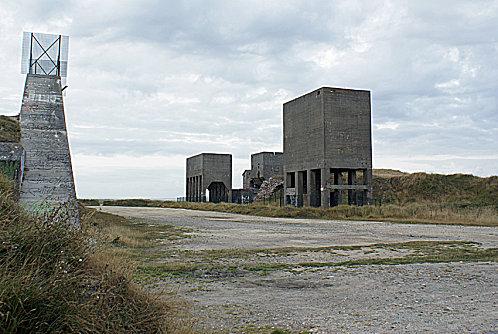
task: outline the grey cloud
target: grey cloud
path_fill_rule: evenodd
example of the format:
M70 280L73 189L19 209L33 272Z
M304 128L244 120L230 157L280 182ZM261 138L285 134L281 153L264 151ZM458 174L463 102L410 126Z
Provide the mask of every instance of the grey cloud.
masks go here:
M45 0L1 3L0 8L13 20L0 22L1 39L9 49L0 53L0 59L7 62L19 46L20 31L26 27L70 34L71 38L68 90L65 100L72 150L76 157L78 192L87 196L99 196L99 182L105 182L108 196L131 195L138 188L145 197L161 197L162 192L175 195L183 193L183 164L150 168L105 166L98 170L88 167L77 157L144 157L144 165L151 156L182 158L203 151L231 152L237 160L233 176L237 183L245 161L249 166L249 154L262 150L282 149L282 102L324 85L372 90L375 161L382 167L448 172L466 171L483 175L498 174L496 159L470 158L495 155L498 144L498 41L498 1L312 1L109 1L71 1L57 2ZM0 75L0 112L12 114L18 111L22 84L12 85L14 70ZM126 180L143 173L143 185ZM447 154L445 161L426 158ZM164 185L160 190L153 187L155 183Z

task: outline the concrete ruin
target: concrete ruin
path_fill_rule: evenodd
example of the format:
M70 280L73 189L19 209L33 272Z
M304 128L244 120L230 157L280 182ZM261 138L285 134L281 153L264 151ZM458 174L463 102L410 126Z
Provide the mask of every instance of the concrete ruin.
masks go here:
M260 152L251 155L251 169L243 172L243 189L259 189L262 183L262 182L270 180L270 178L281 177L283 176L283 152Z
M20 191L20 203L29 210L38 214L43 214L55 210L61 218L74 225L79 225L79 214L74 181L66 127L61 82L61 77L53 75L27 74L20 115L21 139L21 144L26 153L24 168L24 176Z
M186 163L186 200L192 202L202 202L207 201L216 203L223 202L230 202L232 199L232 154L201 153L197 155L187 158Z
M330 207L342 204L361 205L370 203L372 199L372 155L370 91L345 89L329 87L323 87L288 102L283 105L284 159L284 187L285 203L298 206Z

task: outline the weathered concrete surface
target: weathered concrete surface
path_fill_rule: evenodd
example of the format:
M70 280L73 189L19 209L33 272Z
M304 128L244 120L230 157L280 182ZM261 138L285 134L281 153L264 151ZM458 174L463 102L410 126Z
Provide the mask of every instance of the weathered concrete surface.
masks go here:
M232 177L232 156L229 154L202 153L186 159L186 197L187 201L204 201L206 196L206 190L209 189L210 195L209 200L213 202L227 202L231 199Z
M498 327L498 264L489 262L457 263L426 263L402 265L372 265L331 267L244 273L215 271L192 277L165 277L162 283L192 303L195 318L202 333L252 333L247 326L273 326L289 329L294 333L306 330L312 333L494 333ZM210 248L236 255L239 250L259 250L248 257L231 256L220 260L224 265L236 267L241 264L275 263L287 259L303 262L341 260L349 260L350 252L329 253L288 251L284 254L266 253L263 249L285 247L310 247L341 245L361 245L422 240L432 241L461 240L479 242L483 248L498 248L498 228L440 225L398 224L375 222L333 221L255 217L222 213L154 208L103 207L104 211L145 220L152 224L168 224L193 230L188 239L178 240L164 247L165 257L162 261L180 261L182 249L202 255ZM354 257L401 255L390 247L384 247L381 254L357 251ZM209 266L204 257L189 259Z
M21 143L26 152L24 180L21 187L20 202L31 211L42 213L57 208L61 216L67 217L72 224L79 224L79 215L77 207L75 188L68 140L65 119L64 109L60 78L55 76L35 75L31 74L26 77L25 87L20 115L21 137Z
M285 191L289 204L319 206L336 205L342 203L342 190L349 190L350 204L354 204L358 201L362 203L370 201L371 197L372 152L370 91L346 89L330 87L323 87L288 102L283 105L284 155L284 172L286 176ZM352 173L343 183L342 173ZM361 178L356 179L356 172L361 173Z
M244 171L243 178L243 185L244 189L248 189L254 187L259 188L260 184L255 184L252 182L255 178L260 183L265 180L268 180L273 177L283 177L283 152L260 152L251 155L251 170Z

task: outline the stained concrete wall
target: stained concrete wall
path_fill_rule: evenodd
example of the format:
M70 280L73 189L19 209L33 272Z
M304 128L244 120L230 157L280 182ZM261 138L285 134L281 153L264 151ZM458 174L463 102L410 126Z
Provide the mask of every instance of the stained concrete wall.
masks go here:
M229 201L231 197L232 179L232 155L228 154L204 153L200 154L186 159L186 196L188 201L199 201L206 196L206 189L214 182L221 182L225 186L227 193L227 201Z
M371 169L372 165L371 116L370 92L363 90L350 90L330 88L322 88L321 93L323 101L325 130L324 128L324 141L325 165L333 166L335 168L341 168L358 169L362 168Z
M251 154L251 176L255 178L262 178L267 180L275 176L283 176L283 152L259 152L261 153Z
M243 179L243 189L249 189L250 187L250 182L252 177L251 172L253 171L249 170L245 170L242 175Z
M71 224L79 225L79 216L68 140L60 78L55 76L27 74L20 115L21 137L21 143L26 152L24 179L21 186L20 203L33 212L42 213L57 208L60 215L68 218Z
M283 107L284 131L284 155L285 195L296 205L327 206L341 204L342 192L347 191L349 204L364 203L371 201L372 144L371 135L371 108L369 91L323 87L286 103ZM361 179L357 179L356 175L361 175Z
M309 93L284 104L283 109L283 128L284 136L283 140L284 150L284 170L303 170L309 168L321 168L324 163L325 152L324 131L325 127L323 109L323 102L321 92L322 89Z

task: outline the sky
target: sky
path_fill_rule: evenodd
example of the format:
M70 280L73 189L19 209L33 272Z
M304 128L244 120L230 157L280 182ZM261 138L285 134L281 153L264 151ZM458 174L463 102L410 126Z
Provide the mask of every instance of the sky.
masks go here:
M498 175L498 1L338 1L324 0L244 1L176 0L114 1L0 0L0 114L13 115L19 113L24 79L20 72L21 39L23 31L70 35L69 58L65 108L77 193L80 198L171 198L184 195L185 158L201 152L231 153L233 157L233 187L241 187L243 170L250 168L250 153L282 150L282 103L320 87L329 86L371 90L372 102L374 168L391 168L410 172L463 173L485 176Z

